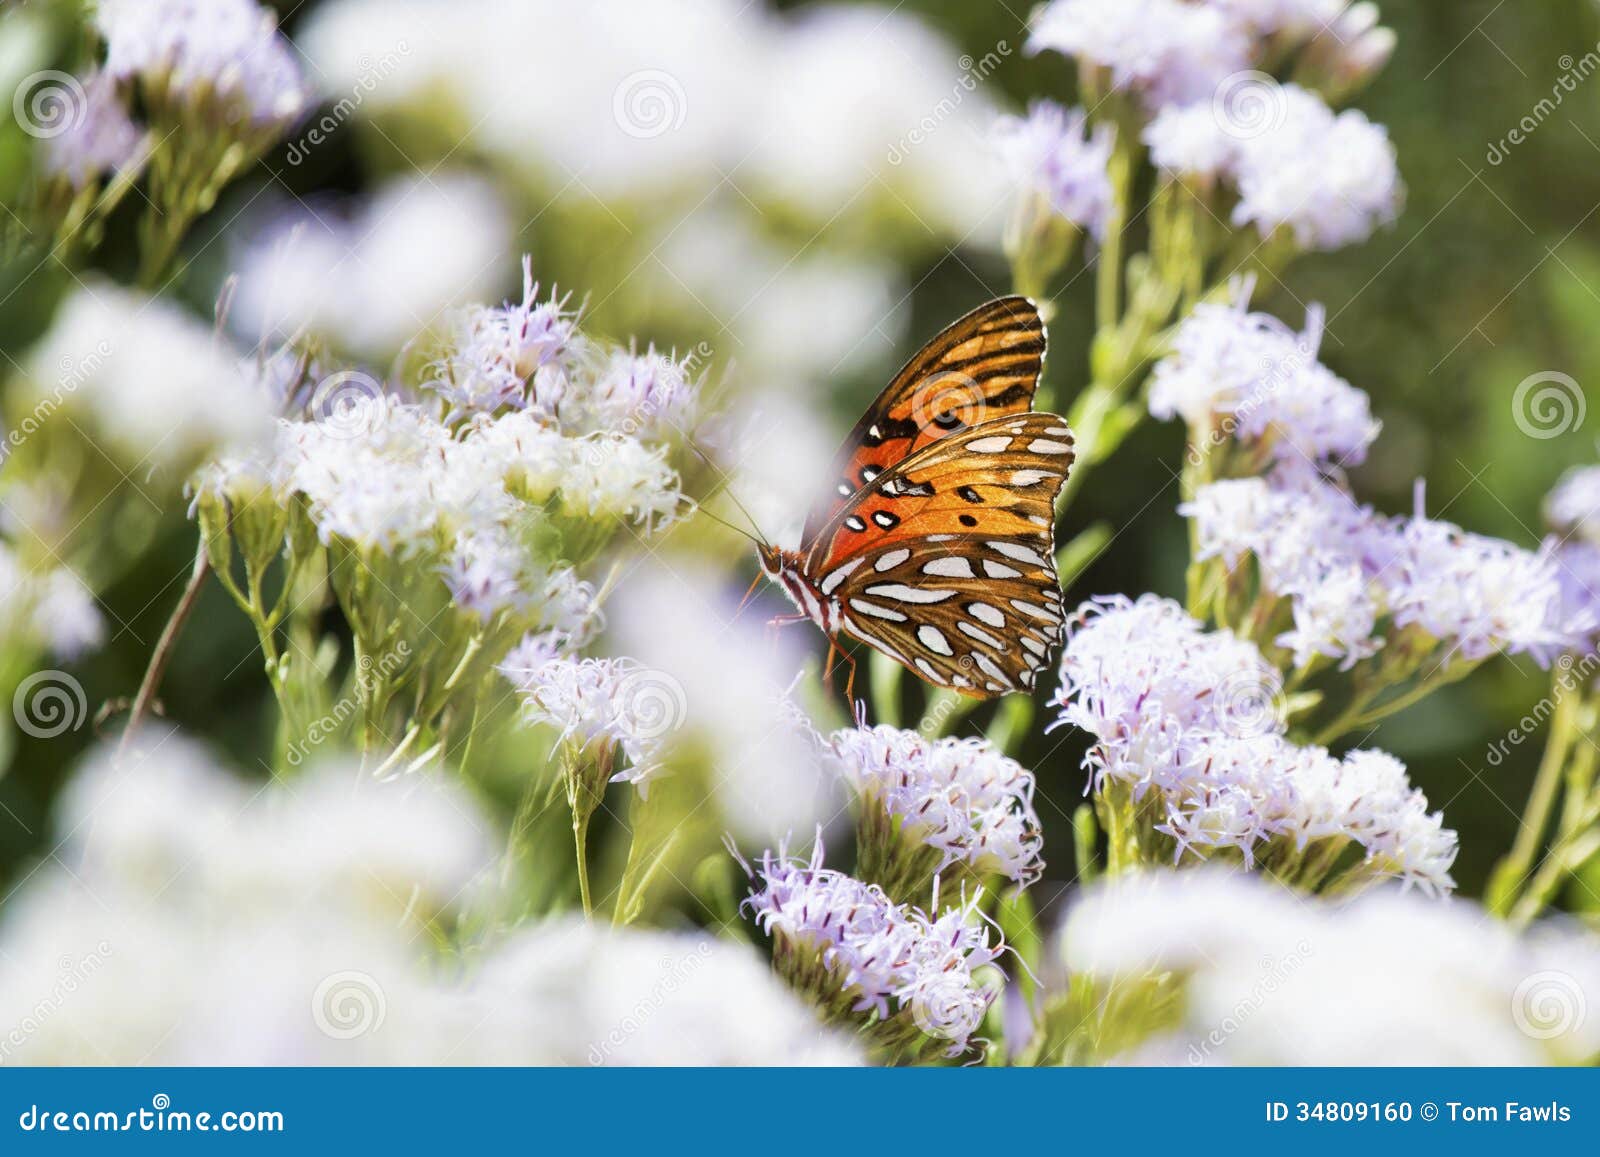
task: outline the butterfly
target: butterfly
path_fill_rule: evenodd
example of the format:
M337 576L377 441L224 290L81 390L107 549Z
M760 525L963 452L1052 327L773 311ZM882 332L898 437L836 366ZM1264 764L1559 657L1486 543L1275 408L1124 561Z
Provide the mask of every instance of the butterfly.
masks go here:
M1031 411L1046 348L1045 327L1034 304L1021 296L991 300L944 329L906 363L853 429L834 459L829 495L810 511L797 551L759 545L761 570L786 591L799 613L781 621L812 620L830 638L829 667L841 635L864 642L933 684L981 699L1031 688L1063 631L1062 598L1054 562L1054 504L1074 459L1073 436L1063 417Z

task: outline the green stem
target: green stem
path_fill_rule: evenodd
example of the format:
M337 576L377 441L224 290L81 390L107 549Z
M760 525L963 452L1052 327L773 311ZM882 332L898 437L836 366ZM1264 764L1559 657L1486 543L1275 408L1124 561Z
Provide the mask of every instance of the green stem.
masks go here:
M1527 807L1511 850L1497 868L1495 876L1499 884L1487 899L1491 911L1502 917L1509 915L1524 884L1532 873L1562 780L1562 773L1575 736L1574 722L1577 716L1576 697L1565 696L1558 700L1550 737L1542 754Z

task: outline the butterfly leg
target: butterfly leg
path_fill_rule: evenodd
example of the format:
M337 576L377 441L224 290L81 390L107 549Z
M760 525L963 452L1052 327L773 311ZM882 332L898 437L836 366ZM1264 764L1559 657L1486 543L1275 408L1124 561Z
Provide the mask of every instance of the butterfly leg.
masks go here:
M850 706L853 714L854 710L854 697L853 690L857 664L853 656L843 648L839 648L839 653L842 659L848 664L849 670L847 678L845 691L847 702Z
M777 616L767 621L766 628L770 637L780 628L798 622L804 621L809 617L803 614L792 614Z

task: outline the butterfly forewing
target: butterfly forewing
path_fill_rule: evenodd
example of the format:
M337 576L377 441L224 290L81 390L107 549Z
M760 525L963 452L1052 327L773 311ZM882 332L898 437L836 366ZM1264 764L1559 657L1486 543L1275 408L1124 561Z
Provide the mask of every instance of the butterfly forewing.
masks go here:
M1045 328L1036 308L1025 297L1013 296L993 300L959 319L935 337L905 364L855 427L834 459L827 496L812 510L801 539L810 544L856 494L894 466L931 443L988 420L1029 411L1037 388L1046 342Z
M1064 613L1053 557L1054 504L1073 460L1072 437L1064 420L1052 414L1025 413L994 419L945 437L889 469L853 497L822 531L803 561L806 576L824 596L839 600L844 631L878 648L930 681L980 698L1031 688L1060 636Z

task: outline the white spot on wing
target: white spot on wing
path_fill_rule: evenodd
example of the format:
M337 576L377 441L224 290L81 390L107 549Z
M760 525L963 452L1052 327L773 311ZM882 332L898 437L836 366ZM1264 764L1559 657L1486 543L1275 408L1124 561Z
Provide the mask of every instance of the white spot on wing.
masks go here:
M1013 471L1010 481L1012 485L1022 487L1032 486L1050 476L1047 471L1031 469Z
M894 622L903 622L907 619L906 615L888 608L882 607L861 599L853 598L849 600L849 605L860 613Z
M958 629L964 634L997 650L1004 650L1004 644L1000 639L963 620L957 623Z
M997 608L989 604L981 602L974 602L966 605L966 610L980 621L992 627L1003 628L1006 622L1004 614Z
M916 667L925 675L930 679L938 681L939 677L935 668L925 658L917 657L915 660Z
M966 578L975 578L969 560L960 556L951 556L932 560L921 567L924 574L943 577Z
M1017 609L1033 617L1052 623L1058 622L1058 618L1055 612L1045 607L1024 600L1009 599L1010 604Z
M1004 452L1011 444L1013 440L1010 436L1000 435L981 438L968 443L967 448L974 452L988 454Z
M998 579L1014 578L1021 577L1022 572L1004 564L988 559L982 559L982 565L986 575L991 578Z
M885 553L878 557L874 565L874 569L881 573L892 569L898 566L910 557L911 551L905 547Z
M986 544L998 553L1014 560L1023 562L1042 567L1049 566L1044 557L1031 548L1021 544L1005 541L990 541Z
M831 595L844 580L855 570L860 566L864 559L859 557L848 562L826 575L819 587L822 595Z
M1002 669L986 656L975 652L973 657L979 668L992 678L1009 687L1011 683L1010 677Z
M945 636L935 626L924 624L917 628L916 634L919 641L930 650L940 655L951 656L953 652Z
M1071 452L1072 446L1067 443L1040 438L1036 438L1029 443L1027 448L1031 452L1048 455L1063 455Z
M956 594L955 590L931 590L913 587L903 584L877 584L866 588L866 593L906 603L921 604L931 604L943 602Z

